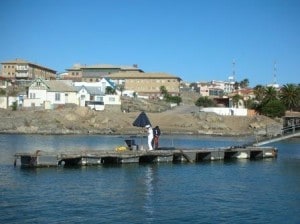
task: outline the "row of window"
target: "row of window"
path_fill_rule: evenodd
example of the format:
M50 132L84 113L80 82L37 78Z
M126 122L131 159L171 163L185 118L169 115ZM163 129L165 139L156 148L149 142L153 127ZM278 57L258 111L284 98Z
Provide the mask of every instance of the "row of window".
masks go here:
M5 68L14 68L14 65L10 66L10 65L5 66L7 65L2 66Z
M55 101L59 102L61 99L61 93L55 93ZM34 93L30 93L30 99L34 99L36 98L36 94ZM109 97L109 102L115 102L116 98L115 100L115 97ZM103 101L103 97L101 97L97 96L96 99L96 101L101 101L101 102ZM84 99L85 98L84 95L81 95L81 99ZM66 98L68 95L69 94L66 94Z
M55 93L55 101L60 101L61 97L61 94L59 93ZM31 99L35 99L36 97L36 93L30 93L29 98Z
M14 76L16 74L14 72L10 73L9 71L7 74L7 76Z

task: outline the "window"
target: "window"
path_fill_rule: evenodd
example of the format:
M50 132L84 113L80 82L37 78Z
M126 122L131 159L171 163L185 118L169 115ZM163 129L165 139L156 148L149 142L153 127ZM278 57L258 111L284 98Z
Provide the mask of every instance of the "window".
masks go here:
M96 97L96 101L100 101L103 102L103 97L97 96Z
M60 101L60 93L55 93L55 101Z
M109 102L115 102L115 98L113 97L109 97Z
M36 97L35 93L30 93L30 99L35 99L35 95Z

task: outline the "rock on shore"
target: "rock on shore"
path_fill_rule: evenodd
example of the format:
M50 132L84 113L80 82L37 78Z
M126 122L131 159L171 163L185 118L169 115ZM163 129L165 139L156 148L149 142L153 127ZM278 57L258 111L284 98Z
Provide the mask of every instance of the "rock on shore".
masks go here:
M0 133L7 133L36 134L137 134L144 131L143 128L134 127L132 124L140 112L134 112L124 113L120 111L94 111L84 107L64 107L53 110L19 110L15 111L7 110L0 110ZM232 116L221 116L211 113L197 112L197 110L189 110L182 105L177 108L158 113L154 113L146 112L153 126L159 125L163 134L198 134L221 135L251 135L255 134L264 135L268 132L277 135L283 125L281 123L263 116L244 117Z

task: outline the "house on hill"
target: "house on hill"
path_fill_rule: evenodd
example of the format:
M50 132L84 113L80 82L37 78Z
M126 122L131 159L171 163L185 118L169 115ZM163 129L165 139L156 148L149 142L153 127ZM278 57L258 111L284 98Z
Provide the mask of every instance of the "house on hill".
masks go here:
M31 83L28 89L28 94L26 100L24 98L23 107L44 107L45 109L49 109L54 107L58 105L71 104L78 104L77 93L76 89L69 83L65 81L61 80L45 80L38 78Z
M82 106L95 102L103 102L106 108L111 107L116 107L116 106L120 107L121 103L121 101L120 94L107 94L106 91L106 87L110 87L115 90L116 88L115 84L109 79L107 78L103 78L98 82L74 82L74 85L77 91L77 96L79 100L79 105Z
M108 87L112 87L111 88L116 90L116 86L114 82L113 82L108 78L103 78L97 82L74 82L73 85L77 87L79 86L92 87L97 87L104 95L106 91L107 86Z

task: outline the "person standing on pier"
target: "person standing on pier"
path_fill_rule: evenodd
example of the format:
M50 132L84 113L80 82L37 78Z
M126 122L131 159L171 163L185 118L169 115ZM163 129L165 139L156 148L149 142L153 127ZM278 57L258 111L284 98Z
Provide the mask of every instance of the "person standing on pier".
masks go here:
M153 134L154 136L153 141L154 145L154 149L158 149L159 143L159 137L161 133L159 126L156 126L153 130Z
M147 129L148 137L148 148L149 150L153 150L152 144L153 136L153 130L151 126L152 125L146 125L145 128Z

